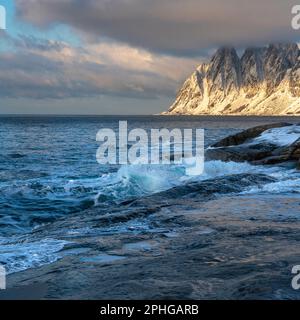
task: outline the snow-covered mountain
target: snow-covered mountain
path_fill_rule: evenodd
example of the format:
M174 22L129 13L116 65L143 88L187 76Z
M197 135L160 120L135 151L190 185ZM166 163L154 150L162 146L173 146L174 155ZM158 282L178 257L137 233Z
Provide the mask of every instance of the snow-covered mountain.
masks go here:
M240 59L234 48L221 48L215 53L210 62L200 65L197 69L185 82L178 94L175 102L165 114L185 114L198 115L202 114L219 115L300 115L300 52L297 44L272 44L264 48L247 48Z

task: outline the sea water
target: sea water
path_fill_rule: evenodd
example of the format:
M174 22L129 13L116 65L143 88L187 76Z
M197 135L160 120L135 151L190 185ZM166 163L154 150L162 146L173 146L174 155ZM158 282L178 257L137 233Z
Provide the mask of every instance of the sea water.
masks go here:
M264 173L277 178L278 181L266 185L262 188L256 186L242 192L255 193L300 193L300 178L292 168L253 166L248 163L213 161L205 162L205 172L197 177L186 176L185 168L181 165L99 165L95 158L99 145L96 141L96 133L103 128L118 130L119 120L127 120L129 128L142 128L146 130L165 128L196 129L205 129L205 146L207 147L225 137L247 128L262 124L282 121L298 123L298 118L242 117L209 117L121 116L71 116L1 116L0 122L0 263L6 266L9 273L16 272L56 261L59 257L59 252L67 242L51 237L38 242L30 241L30 233L41 225L54 222L56 219L99 206L108 207L131 199L135 199L187 183L192 179L197 180L213 179L221 176L242 173ZM282 129L268 133L260 139L271 139L273 135L281 143L295 137L298 133L285 139L286 133ZM115 232L125 232L124 225L120 224L120 228Z

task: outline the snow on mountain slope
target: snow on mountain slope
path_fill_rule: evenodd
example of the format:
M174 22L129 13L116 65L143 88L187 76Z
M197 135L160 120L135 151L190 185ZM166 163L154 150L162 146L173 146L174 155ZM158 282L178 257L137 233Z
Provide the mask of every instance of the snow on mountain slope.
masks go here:
M234 48L220 48L208 63L200 65L197 69L185 82L180 90L174 103L166 114L185 114L198 115L202 114L217 115L300 115L300 52L297 44L272 44L265 48L247 48L240 59Z

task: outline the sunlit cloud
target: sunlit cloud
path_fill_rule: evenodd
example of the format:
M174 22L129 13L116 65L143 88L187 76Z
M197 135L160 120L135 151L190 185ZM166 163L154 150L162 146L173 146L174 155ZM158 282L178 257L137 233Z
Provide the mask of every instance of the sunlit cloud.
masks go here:
M0 79L4 84L0 89L0 95L7 97L52 98L86 97L104 94L132 97L155 98L161 95L173 95L181 81L196 67L200 59L193 59L154 54L142 49L138 49L122 44L105 42L97 44L88 44L83 47L73 47L63 42L37 39L32 37L21 37L17 39L9 39L14 45L14 50L4 51L0 54ZM6 70L9 74L1 72Z

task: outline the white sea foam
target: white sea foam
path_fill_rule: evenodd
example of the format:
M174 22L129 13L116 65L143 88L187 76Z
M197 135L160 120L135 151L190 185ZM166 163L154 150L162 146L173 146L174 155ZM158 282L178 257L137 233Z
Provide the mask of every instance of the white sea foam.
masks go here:
M25 270L30 268L34 268L39 267L43 265L52 263L56 261L60 258L59 252L68 242L62 240L50 239L44 239L40 241L36 242L17 241L17 239L9 240L4 238L0 238L0 262L6 269L8 274L9 274Z
M95 205L101 203L101 200L107 197L118 200L124 200L130 198L143 196L169 189L184 182L187 178L185 175L185 169L183 166L169 165L123 165L117 172L104 175L101 179L101 186L98 194L95 199Z
M265 185L261 187L256 186L251 188L250 189L243 192L243 194L248 194L267 193L272 194L293 193L300 193L300 177L296 178L293 178L281 181L270 183Z
M121 167L117 172L104 175L101 179L101 188L95 199L95 204L98 205L102 201L106 201L108 197L118 200L123 200L132 197L138 197L151 194L158 192L163 191L190 181L201 181L234 174L250 173L266 174L280 180L288 179L291 174L294 174L295 170L290 170L279 167L257 166L252 165L246 162L239 163L235 162L225 162L218 160L205 162L205 166L204 173L196 177L186 176L184 167L176 165L126 165Z
M300 138L300 126L296 125L292 125L294 126L288 126L279 128L275 128L267 130L264 132L258 137L254 139L253 138L253 142L258 143L262 143L264 142L273 144L279 146L286 146L290 145Z

